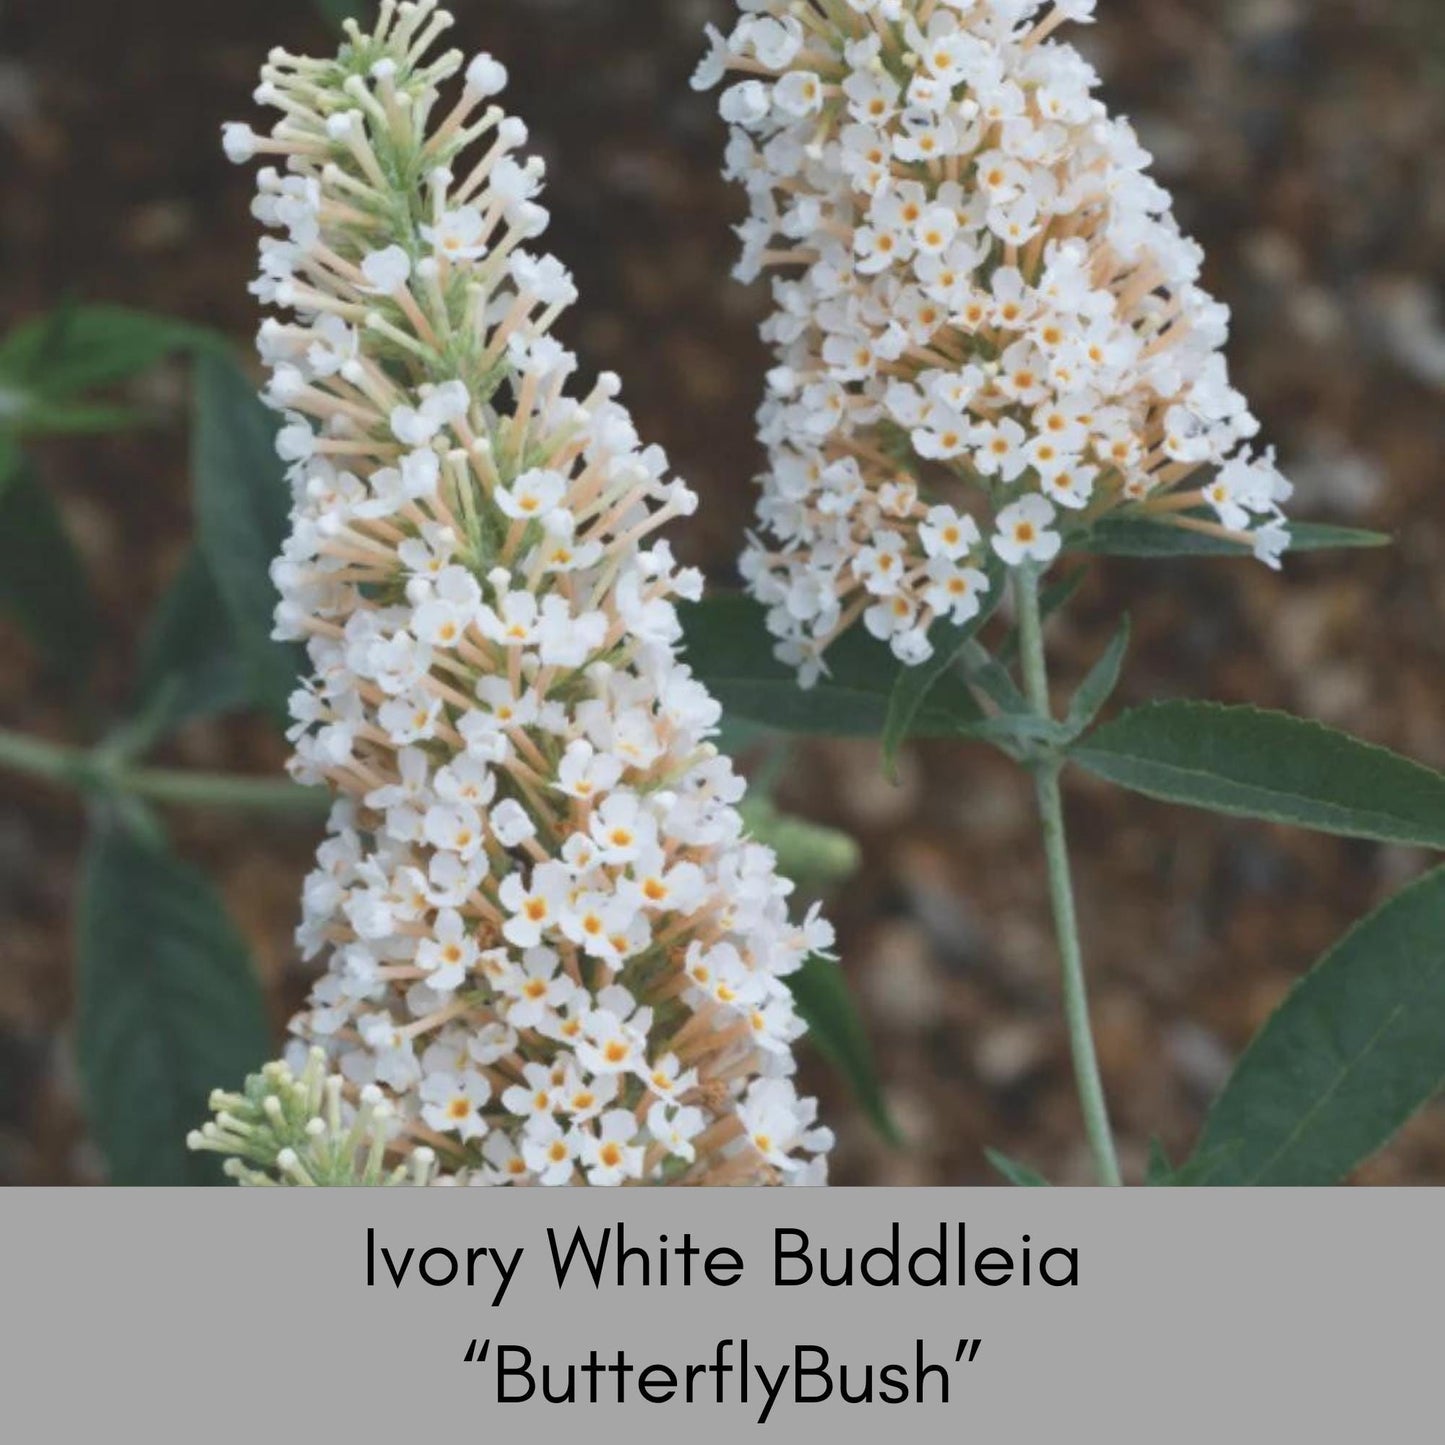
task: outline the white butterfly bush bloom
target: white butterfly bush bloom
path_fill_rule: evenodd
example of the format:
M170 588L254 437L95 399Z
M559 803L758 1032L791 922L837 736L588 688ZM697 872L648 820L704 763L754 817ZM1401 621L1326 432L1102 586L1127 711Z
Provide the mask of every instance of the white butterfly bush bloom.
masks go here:
M333 1080L317 1138L351 1140L349 1109L386 1121L385 1156L442 1182L574 1184L822 1182L830 1135L792 1085L792 1045L803 1031L784 978L833 941L817 910L793 923L771 850L748 840L736 808L745 787L711 741L721 710L681 661L675 600L696 598L701 584L652 533L696 504L656 447L643 447L608 375L578 401L567 390L576 360L548 332L576 292L563 265L530 249L546 227L540 161L522 157L525 126L488 103L506 80L493 58L426 57L449 19L431 2L385 4L372 34L355 28L335 60L272 54L257 99L283 111L270 136L228 127L227 150L284 162L261 173L255 214L280 234L264 240L257 295L282 313L259 332L294 495L291 535L276 566L278 638L305 640L315 675L292 698L295 778L340 794L304 896L303 951L326 960L280 1078L297 1098L323 1098L311 1052L320 1049ZM293 1151L278 1165L232 1095L221 1095L223 1117L193 1139L289 1177L307 1171ZM444 104L439 87L464 68L460 93Z
M1259 428L1225 370L1228 311L1199 287L1201 250L1180 232L1132 129L1092 95L1097 76L1073 47L1052 38L1062 22L1092 20L1090 0L742 0L743 14L729 36L715 31L694 85L726 84L720 110L731 127L725 170L750 196L739 278L773 268L774 313L762 329L776 356L759 422L770 462L743 571L767 611L781 658L815 681L828 643L858 620L908 664L928 658L930 626L941 616L961 623L977 612L990 553L1007 565L1046 565L1066 542L1109 513L1132 511L1247 545L1273 566L1289 541L1280 506L1291 493L1269 454L1248 449Z

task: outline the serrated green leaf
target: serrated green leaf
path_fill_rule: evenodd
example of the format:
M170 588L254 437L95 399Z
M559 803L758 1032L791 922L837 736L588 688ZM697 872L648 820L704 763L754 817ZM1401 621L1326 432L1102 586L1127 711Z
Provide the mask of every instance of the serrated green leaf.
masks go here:
M1070 749L1070 758L1089 772L1137 792L1166 801L1354 837L1445 849L1445 774L1315 722L1250 707L1191 702L1164 702L1123 714Z
M1250 1045L1209 1115L1195 1157L1220 1156L1199 1182L1215 1185L1330 1185L1387 1142L1394 1132L1445 1083L1445 869L1437 869L1392 899L1348 933L1291 992Z
M14 330L0 346L0 382L54 402L121 381L146 369L178 349L212 349L219 344L213 334L182 322L118 306L100 305L65 305Z
M84 867L79 916L77 1053L91 1132L107 1159L113 1183L156 1185L215 1183L221 1179L213 1162L186 1149L185 1134L206 1119L209 1092L216 1087L236 1084L268 1058L272 1046L260 992L245 948L208 879L153 842L142 840L116 822L102 822L90 842Z
M902 668L890 695L882 735L884 774L896 781L898 750L912 732L923 706L935 688L952 670L959 656L995 612L1004 594L1004 567L994 558L988 568L988 593L982 598L979 612L965 624L936 623L929 633L934 649L932 656L921 664ZM978 721L979 709L970 697L971 706L966 721Z
M1011 1184L1020 1187L1049 1187L1049 1181L1038 1172L1030 1167L1016 1162L997 1150L985 1148L985 1156L994 1169Z
M54 674L73 687L80 687L88 676L96 645L96 618L85 570L54 501L27 468L20 466L0 492L0 612L13 618L43 655Z
M284 468L275 451L276 422L239 368L229 359L209 355L199 358L196 366L193 470L200 548L227 612L250 679L251 695L280 718L286 717L288 699L305 665L301 648L272 641L271 633L277 596L269 575L271 561L280 551L289 526L289 494Z
M837 963L814 957L784 980L792 993L799 1014L808 1025L811 1039L830 1062L845 1076L875 1126L890 1143L901 1146L904 1140L888 1109L877 1074L872 1048L843 972Z
M1070 703L1065 724L1077 735L1089 727L1116 688L1131 635L1130 619L1126 616L1121 621L1107 648L1086 676Z
M789 732L852 737L877 737L882 731L894 686L903 667L884 646L858 628L850 629L826 654L831 672L810 689L799 688L795 671L776 660L764 620L764 608L747 597L720 595L679 609L685 635L686 660L729 714ZM913 736L944 737L958 735L961 720L982 716L962 679L945 676L925 702L914 721Z
M157 607L140 650L139 677L132 714L145 720L150 737L157 740L189 721L245 708L250 701L250 676L240 657L228 614L202 554L192 548Z
M1071 544L1073 549L1100 556L1145 558L1190 557L1251 557L1251 548L1160 520L1137 516L1104 518ZM1305 522L1290 522L1289 553L1345 549L1374 548L1391 544L1392 539L1384 533Z

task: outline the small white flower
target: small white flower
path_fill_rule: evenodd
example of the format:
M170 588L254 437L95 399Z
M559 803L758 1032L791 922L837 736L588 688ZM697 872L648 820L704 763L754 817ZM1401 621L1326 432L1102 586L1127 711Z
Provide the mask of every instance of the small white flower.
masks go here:
M476 260L486 255L488 250L484 237L484 218L476 206L466 206L444 213L435 225L421 226L421 235L432 247L439 258L457 262Z
M557 473L543 470L523 472L509 488L501 488L494 494L497 504L506 516L514 519L532 521L545 521L556 511L566 494L566 480Z
M513 915L502 929L509 942L523 948L536 947L548 929L556 927L571 890L571 881L566 869L555 863L544 863L534 869L529 883L524 883L519 872L511 873L501 884L499 898L500 904Z
M663 1145L669 1154L690 1163L697 1156L693 1141L706 1125L706 1116L696 1107L676 1105L665 1099L658 1099L649 1109L647 1116L648 1131L655 1140Z
M242 123L228 123L222 126L224 151L228 159L235 164L243 164L255 157L260 139L250 126Z
M528 1169L537 1175L539 1184L549 1186L570 1184L575 1170L576 1157L582 1141L576 1131L565 1132L551 1117L533 1122L522 1138L521 1152Z
M468 65L466 72L466 86L480 98L489 98L498 94L506 88L508 81L508 70L491 55L484 52L475 56Z
M405 249L396 244L370 252L362 259L361 268L371 294L392 295L405 285L411 273L411 260Z
M597 1123L597 1133L583 1133L581 1143L582 1159L587 1171L589 1183L601 1186L616 1185L641 1176L644 1148L634 1142L638 1134L638 1122L628 1110L611 1110L601 1116Z
M427 1075L421 1083L422 1115L428 1126L439 1132L457 1134L464 1142L479 1138L487 1132L488 1125L480 1112L491 1096L490 1084L479 1072L469 1069L458 1072L439 1072Z
M427 974L430 987L442 992L449 992L460 986L477 958L478 951L460 914L450 908L437 913L430 937L422 939L418 946L417 963Z
M803 117L817 114L823 105L824 91L823 83L817 75L806 71L789 71L776 85L773 92L773 100L779 109L792 116Z
M950 507L940 505L929 509L926 522L919 527L920 540L927 555L957 561L971 555L980 538L979 526L972 517L960 514Z
M992 546L1001 559L1010 565L1019 565L1028 560L1043 563L1051 561L1059 552L1062 540L1059 533L1050 528L1057 514L1052 504L1043 497L1031 493L1001 510L996 519L996 530L992 540Z

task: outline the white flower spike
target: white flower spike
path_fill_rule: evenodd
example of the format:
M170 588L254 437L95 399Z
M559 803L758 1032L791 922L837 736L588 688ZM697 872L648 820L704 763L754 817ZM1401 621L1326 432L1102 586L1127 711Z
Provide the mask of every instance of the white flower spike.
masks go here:
M547 333L576 293L561 263L526 249L545 227L540 162L518 158L526 128L482 102L502 89L506 71L490 57L426 56L447 21L430 0L383 4L373 33L355 27L335 60L272 54L260 95L283 112L269 137L228 127L227 151L284 158L261 175L255 214L271 228L255 293L285 314L260 330L294 496L291 535L275 568L278 637L305 640L314 674L293 699L294 776L340 795L304 895L303 951L326 962L287 1059L245 1094L218 1097L224 1116L192 1141L233 1155L236 1176L279 1183L419 1165L394 1177L474 1184L821 1183L831 1137L793 1087L791 1044L803 1030L783 979L833 938L816 914L794 926L771 851L748 840L735 807L745 788L710 741L721 710L679 659L675 599L696 597L700 584L651 533L695 504L658 449L642 447L609 375L578 401L566 389L577 362ZM268 1130L277 1086L296 1121ZM466 68L455 103L439 110L440 86Z
M829 642L859 619L908 664L928 658L930 625L976 587L990 550L1008 565L1045 566L1071 536L1121 508L1244 544L1273 566L1289 541L1280 506L1291 492L1269 455L1247 449L1259 427L1228 380L1222 353L1229 313L1199 287L1200 249L1180 232L1131 128L1093 96L1096 76L1074 48L1051 37L1063 22L1092 20L1090 0L739 0L743 14L728 37L710 31L710 50L693 81L700 89L739 76L721 94L720 111L732 128L725 172L748 190L752 215L742 226L741 280L773 267L775 312L762 329L777 355L759 421L770 462L743 571L768 614L780 658L814 681ZM976 517L971 550L939 547L932 515L942 506Z

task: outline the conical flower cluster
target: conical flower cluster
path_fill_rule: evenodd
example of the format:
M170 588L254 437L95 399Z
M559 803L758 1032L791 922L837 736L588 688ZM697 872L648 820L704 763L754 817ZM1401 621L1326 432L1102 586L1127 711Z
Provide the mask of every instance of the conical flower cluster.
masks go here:
M831 1137L792 1086L792 1045L803 1029L783 979L832 940L816 911L794 924L771 851L746 839L736 806L744 785L710 741L720 708L680 661L676 598L696 598L701 584L652 533L696 504L658 449L642 447L609 375L579 401L567 392L576 359L548 333L576 293L567 270L531 248L546 226L540 161L520 157L526 127L489 103L507 77L491 57L427 56L450 20L429 1L383 5L373 33L355 28L335 60L272 54L256 98L283 113L269 137L228 126L232 159L275 154L285 167L261 171L256 216L280 233L263 241L258 296L282 313L259 333L294 493L293 531L272 574L281 594L277 636L305 639L315 676L292 699L295 777L341 795L304 896L303 948L327 967L299 1019L294 1070L320 1046L346 1105L387 1121L389 1162L430 1149L443 1182L556 1184L818 1182ZM220 1097L224 1119L196 1142L268 1162L271 1134L238 1131L237 1096ZM316 1138L336 1142L348 1124L318 1116ZM323 1098L310 1063L304 1088L282 1078L291 1095ZM461 70L465 77L448 105L438 89ZM257 1110L277 1087L259 1080ZM277 1172L297 1172L294 1149Z
M828 642L859 619L907 664L927 659L934 620L965 621L979 609L987 558L1042 567L1099 517L1124 508L1246 544L1273 566L1289 540L1280 507L1291 491L1272 463L1244 446L1259 428L1229 381L1222 353L1229 313L1198 286L1201 251L1180 232L1132 129L1092 95L1097 77L1074 48L1053 38L1062 22L1092 19L1092 0L741 0L743 16L727 38L716 32L694 83L701 89L730 78L720 106L732 129L725 170L750 196L739 277L776 266L774 313L763 329L777 356L759 421L770 462L744 569L779 641L779 656L814 680Z

